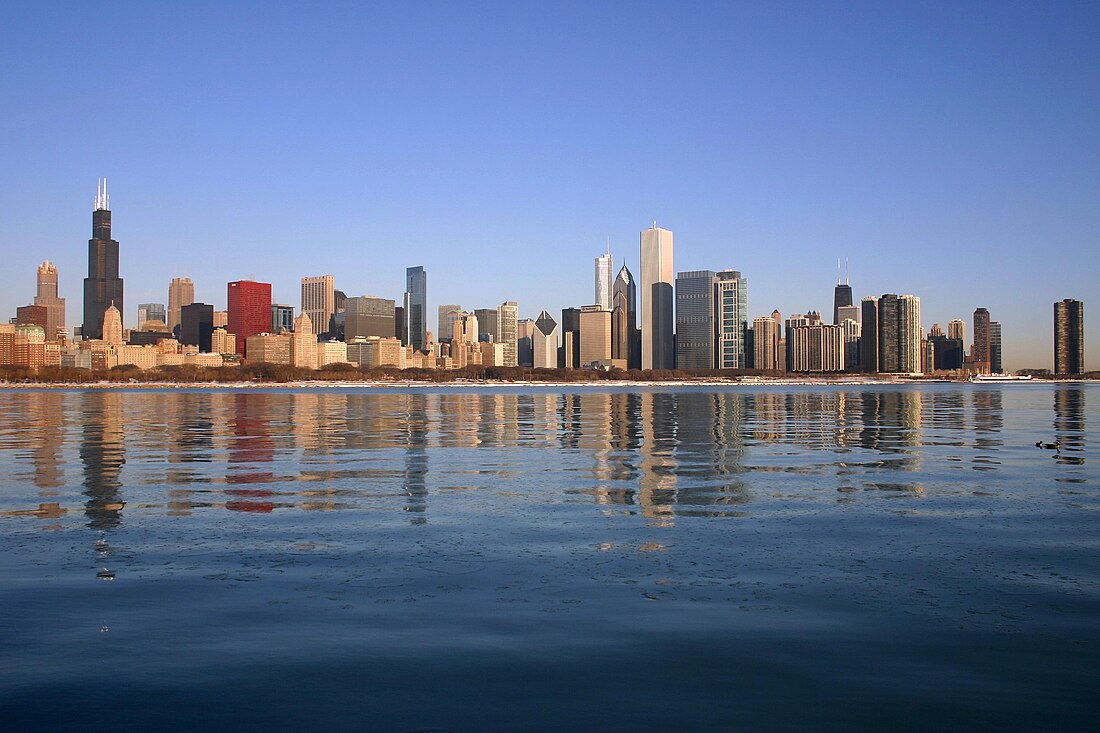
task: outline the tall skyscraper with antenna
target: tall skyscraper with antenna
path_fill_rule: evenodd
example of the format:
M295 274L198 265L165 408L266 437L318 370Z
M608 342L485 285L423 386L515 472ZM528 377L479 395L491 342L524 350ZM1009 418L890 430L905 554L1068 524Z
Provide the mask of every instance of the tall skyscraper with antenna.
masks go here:
M83 339L103 339L103 316L113 304L120 313L124 313L123 281L119 276L119 243L112 239L112 220L105 178L98 183L92 220L93 229L88 248L88 277L84 279L83 323L81 330Z
M653 227L640 232L640 259L641 263L640 294L641 369L675 369L674 353L674 314L673 233L669 230L657 227L655 221Z
M844 274L843 283L841 279L841 261L838 257L838 279L834 291L833 318L833 324L837 326L840 322L839 317L839 308L853 305L852 295L852 291L847 273Z

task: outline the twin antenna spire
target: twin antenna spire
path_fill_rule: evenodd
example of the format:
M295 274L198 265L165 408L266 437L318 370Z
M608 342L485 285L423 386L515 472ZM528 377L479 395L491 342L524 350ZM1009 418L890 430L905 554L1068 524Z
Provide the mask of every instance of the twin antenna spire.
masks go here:
M107 185L106 178L101 178L97 184L97 192L95 200L95 210L109 210L109 197L107 193Z
M843 284L841 281L841 260L842 259L838 258L838 280L837 284L840 285L842 284L847 285L849 284L849 267L847 258L845 258L844 263L844 271Z

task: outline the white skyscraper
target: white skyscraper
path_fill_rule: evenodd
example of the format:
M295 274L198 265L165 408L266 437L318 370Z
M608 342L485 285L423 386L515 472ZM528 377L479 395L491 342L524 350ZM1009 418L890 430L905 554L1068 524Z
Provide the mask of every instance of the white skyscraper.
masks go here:
M607 253L595 258L595 304L608 311L612 310L613 282L613 259L609 250Z
M655 222L652 227L640 233L641 270L639 287L640 295L641 369L674 369L673 330L674 273L673 268L673 232L657 227Z

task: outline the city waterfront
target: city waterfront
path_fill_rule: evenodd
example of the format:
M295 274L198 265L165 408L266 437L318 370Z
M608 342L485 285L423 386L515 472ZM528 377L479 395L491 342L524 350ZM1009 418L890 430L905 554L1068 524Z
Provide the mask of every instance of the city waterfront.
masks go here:
M1088 730L1095 722L1100 638L1100 542L1097 449L1087 430L1100 419L1100 387L1081 383L985 385L960 383L887 385L478 387L271 389L0 389L0 663L0 718L17 730L317 729L395 731L881 729Z

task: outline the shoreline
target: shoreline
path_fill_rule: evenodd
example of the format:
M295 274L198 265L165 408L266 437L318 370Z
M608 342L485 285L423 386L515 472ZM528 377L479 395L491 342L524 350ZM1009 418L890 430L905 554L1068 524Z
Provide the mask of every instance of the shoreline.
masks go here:
M214 390L229 391L259 389L291 390L362 389L458 389L513 388L592 389L633 387L644 388L667 387L741 387L747 388L809 386L861 386L935 384L974 384L966 380L944 380L900 377L894 378L847 377L814 379L802 378L747 379L649 380L537 381L517 381L495 380L476 381L460 380L441 382L414 380L378 380L360 381L298 380L287 382L253 381L227 382L115 382L108 381L88 382L0 382L0 390L109 390L113 389L136 390ZM1071 379L1041 379L1022 382L992 382L985 385L1009 385L1085 383L1091 380Z

